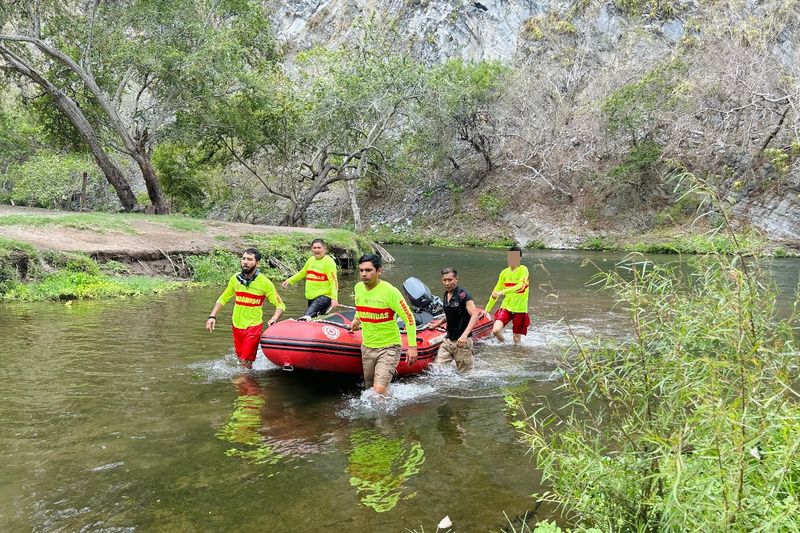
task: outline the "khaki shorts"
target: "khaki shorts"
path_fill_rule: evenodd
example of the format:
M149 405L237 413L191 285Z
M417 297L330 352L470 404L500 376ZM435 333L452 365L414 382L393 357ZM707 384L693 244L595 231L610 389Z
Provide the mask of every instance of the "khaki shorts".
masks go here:
M371 388L374 383L387 388L397 372L397 366L400 360L402 351L400 346L396 345L380 348L370 348L362 345L361 349L363 374L366 388Z
M457 370L459 373L471 371L474 367L473 338L468 338L464 347L459 347L456 341L445 338L440 346L436 357L434 363L438 365L446 365L455 360Z

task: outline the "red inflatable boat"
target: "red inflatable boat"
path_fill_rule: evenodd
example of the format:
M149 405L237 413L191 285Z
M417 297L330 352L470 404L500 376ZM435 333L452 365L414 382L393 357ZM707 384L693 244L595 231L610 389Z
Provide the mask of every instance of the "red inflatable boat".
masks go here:
M352 333L349 329L356 310L348 308L308 321L290 319L276 323L263 332L260 343L262 351L267 359L287 370L297 369L361 375L362 371L360 346L362 339L360 330ZM417 318L417 334L418 360L412 365L406 364L406 349L408 345L405 330L401 328L403 353L398 368L398 376L419 373L433 362L446 331L443 327L429 328L428 324L441 315L441 303L438 298L431 297L427 287L415 278L408 278L403 287ZM478 322L473 330L473 339L479 339L491 333L492 321L485 315ZM409 290L423 292L420 285L428 295L409 294Z

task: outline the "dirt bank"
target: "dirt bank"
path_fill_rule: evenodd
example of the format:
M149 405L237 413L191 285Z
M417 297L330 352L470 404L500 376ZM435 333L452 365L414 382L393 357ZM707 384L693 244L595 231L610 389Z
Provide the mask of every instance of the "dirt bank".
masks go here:
M84 253L101 262L115 260L130 264L135 273L177 275L183 278L185 274L184 256L205 254L221 248L236 253L251 244L246 236L269 236L299 234L325 238L333 230L256 225L179 217L160 217L151 215L78 213L34 208L0 205L0 237L27 243L40 250ZM331 250L335 253L347 253L341 250Z

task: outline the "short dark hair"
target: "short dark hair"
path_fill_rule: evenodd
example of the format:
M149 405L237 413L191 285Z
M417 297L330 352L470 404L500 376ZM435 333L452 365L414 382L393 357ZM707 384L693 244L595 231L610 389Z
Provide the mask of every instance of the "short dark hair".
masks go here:
M522 256L522 251L520 247L516 245L512 245L508 250L509 251L516 251L520 252L520 256Z
M257 249L253 247L249 247L243 251L242 255L247 254L253 255L255 257L256 261L260 261L262 256L258 249Z
M456 269L453 267L451 267L447 266L449 267L444 267L441 271L441 275L443 276L447 274L453 274L454 278L458 276Z
M327 247L327 246L323 239L319 238L315 238L317 239L312 240L311 245L312 246L317 243L321 244L323 247Z
M359 265L365 262L371 262L376 270L382 268L382 262L381 258L377 255L373 253L369 253L361 256L358 261Z

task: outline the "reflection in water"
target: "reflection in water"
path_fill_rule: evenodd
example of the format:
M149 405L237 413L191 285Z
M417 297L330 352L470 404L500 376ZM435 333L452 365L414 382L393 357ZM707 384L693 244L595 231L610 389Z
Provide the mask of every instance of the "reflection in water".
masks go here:
M356 430L351 437L352 450L349 456L349 466L347 470L351 476L350 484L356 488L362 504L378 512L385 512L394 508L401 498L406 480L418 473L425 458L424 450L418 441L407 438L390 439L373 430ZM404 499L414 498L417 493L410 493Z
M239 457L250 460L258 464L276 464L283 457L273 447L265 442L260 432L261 426L262 410L266 404L266 399L258 382L249 374L237 376L233 379L239 395L234 402L234 410L228 422L217 432L217 437L224 441L237 445L226 450L225 454L230 457Z
M236 375L232 380L236 387L238 395L234 402L234 409L229 420L216 434L219 439L237 445L225 451L227 456L244 458L257 464L274 464L285 463L293 459L328 452L336 439L335 431L336 427L331 424L329 418L322 416L315 418L299 411L294 399L281 392L281 387L265 388L252 373ZM317 404L313 403L309 407L313 407Z
M437 409L438 417L437 428L442 436L445 440L445 446L448 447L454 444L465 444L466 440L466 434L467 410L453 407L450 402L446 402Z

